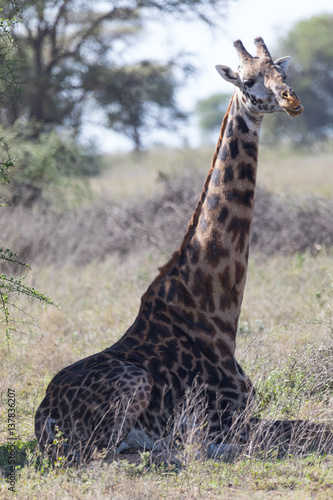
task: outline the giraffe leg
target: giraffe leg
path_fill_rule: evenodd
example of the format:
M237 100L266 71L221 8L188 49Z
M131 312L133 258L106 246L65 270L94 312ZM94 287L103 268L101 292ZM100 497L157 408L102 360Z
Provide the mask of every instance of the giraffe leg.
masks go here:
M252 414L256 398L255 389L251 381L235 358L232 359L235 369L235 374L229 383L230 389L226 391L221 391L220 395L217 399L217 411L213 410L211 420L213 424L216 420L219 424L217 428L219 432L215 441L215 445L227 444L243 444L247 442L250 428L250 418Z
M124 439L134 426L140 416L148 406L150 401L150 394L153 382L152 377L143 369L116 359L112 359L105 363L93 363L93 366L77 366L80 362L64 369L51 381L45 397L36 413L35 424L36 435L42 447L54 444L58 428L66 442L66 452L82 456L86 456L94 449L112 451Z

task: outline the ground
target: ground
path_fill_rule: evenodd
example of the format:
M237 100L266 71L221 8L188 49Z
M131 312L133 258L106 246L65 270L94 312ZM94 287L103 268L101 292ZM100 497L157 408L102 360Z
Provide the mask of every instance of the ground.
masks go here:
M17 325L10 348L3 338L0 354L2 370L0 385L1 404L0 427L0 464L3 475L0 485L0 498L71 498L90 499L193 498L282 499L333 498L333 456L314 452L305 456L289 455L279 457L273 452L263 455L244 453L231 462L198 459L191 446L187 446L178 465L154 465L148 453L137 458L134 464L124 461L110 463L97 459L87 466L76 468L63 467L61 456L54 467L38 455L34 441L33 418L49 381L62 367L108 346L118 339L132 322L138 310L141 295L173 249L170 242L163 243L163 231L157 232L160 239L152 240L152 232L135 247L129 239L127 252L112 251L80 264L68 258L43 264L43 257L32 259L33 268L26 280L30 285L50 295L61 306L44 309L36 303L20 302L20 306L38 321L38 328L27 325ZM316 247L310 247L303 252L261 252L257 247L251 251L248 276L237 340L237 358L255 383L258 391L257 414L264 418L302 418L333 425L333 316L332 248L320 244L319 239ZM100 208L106 195L116 203L133 204L138 207L148 198L159 196L165 204L165 179L177 174L177 166L182 165L186 173L192 167L200 180L210 157L206 150L196 151L153 152L140 158L140 168L133 169L133 156L125 155L111 159L111 167L100 178L92 179L92 188ZM309 196L321 196L323 206L331 200L333 190L331 149L320 153L262 152L258 180L259 184L275 194L288 189L288 196L305 207ZM14 497L4 476L8 469L8 445L10 434L8 389L15 391L16 477ZM187 201L173 197L173 211L183 214ZM83 255L82 250L73 245L72 254ZM133 175L124 175L126 164ZM144 226L143 216L140 220L140 232ZM146 215L139 207L136 213Z

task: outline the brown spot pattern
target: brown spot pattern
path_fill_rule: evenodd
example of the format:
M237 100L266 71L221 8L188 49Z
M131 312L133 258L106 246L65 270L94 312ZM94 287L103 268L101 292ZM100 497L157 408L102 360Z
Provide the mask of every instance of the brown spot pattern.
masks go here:
M222 245L221 234L219 230L214 230L211 235L211 237L206 244L205 253L208 264L215 268L218 266L222 258L226 258L229 257L229 250Z
M215 308L213 297L213 278L211 274L205 273L199 268L194 271L192 294L200 299L199 303L200 307L203 311L214 312Z
M233 242L237 241L236 246L236 250L243 253L249 238L249 232L251 221L248 219L235 216L231 219L229 224L227 228L227 231L232 234L232 240Z

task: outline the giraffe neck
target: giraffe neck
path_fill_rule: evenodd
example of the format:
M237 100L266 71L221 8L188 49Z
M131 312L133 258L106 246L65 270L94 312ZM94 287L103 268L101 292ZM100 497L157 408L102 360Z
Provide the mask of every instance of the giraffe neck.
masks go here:
M152 295L157 296L166 303L174 318L180 317L191 336L205 340L223 342L224 347L234 354L236 333L245 284L248 256L250 228L253 212L258 150L259 131L263 115L253 116L248 115L242 104L242 96L236 91L231 101L221 128L221 132L210 171L207 177L201 197L193 215L181 247L161 270L160 274L148 289L142 300L141 312Z

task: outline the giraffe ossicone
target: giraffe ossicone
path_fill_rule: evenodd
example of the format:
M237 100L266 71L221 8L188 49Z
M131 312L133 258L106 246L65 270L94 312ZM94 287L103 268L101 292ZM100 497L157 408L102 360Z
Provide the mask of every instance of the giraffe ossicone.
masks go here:
M256 56L250 55L239 40L234 44L240 59L237 72L223 65L215 67L220 75L236 87L223 122L217 145L203 190L181 245L142 296L139 312L133 324L115 344L101 352L79 361L61 370L51 381L35 416L35 430L38 441L42 447L52 446L58 429L64 438L66 451L80 457L89 457L94 449L105 450L110 453L174 446L174 435L170 430L175 423L179 432L185 429L192 434L200 431L201 441L206 444L209 455L234 453L237 447L249 440L253 429L262 429L260 444L288 442L295 433L302 430L302 442L322 439L324 434L332 443L332 436L325 427L300 421L282 421L262 422L250 416L255 390L235 357L236 335L246 277L251 223L253 214L260 127L265 114L282 111L296 117L303 109L299 98L286 81L286 74L290 61L289 57L273 61L263 39L256 38ZM198 414L205 424L198 425Z

